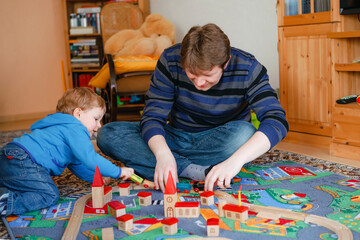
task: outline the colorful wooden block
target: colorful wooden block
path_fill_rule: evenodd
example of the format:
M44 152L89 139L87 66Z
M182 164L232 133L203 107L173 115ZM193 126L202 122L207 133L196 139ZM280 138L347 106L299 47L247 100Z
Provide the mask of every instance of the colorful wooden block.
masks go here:
M139 202L140 206L146 206L151 205L152 201L152 197L151 199L152 193L146 192L140 192L136 195L139 197Z
M170 235L175 235L173 234L177 233L178 227L177 229L177 224L179 220L177 218L171 217L173 218L168 218L161 221L161 222L163 225L162 230L163 234Z
M202 205L207 205L205 206L213 205L214 203L214 192L212 191L205 191L207 192L203 192L199 194L200 196L200 201Z
M217 218L209 218L207 221L207 236L219 236L219 219Z
M109 209L109 214L116 218L121 216L125 214L126 214L126 206L120 202L118 201L112 201L108 203Z
M133 216L130 214L126 214L121 216L116 218L116 219L118 222L118 229L124 231L128 231L132 229L133 225Z

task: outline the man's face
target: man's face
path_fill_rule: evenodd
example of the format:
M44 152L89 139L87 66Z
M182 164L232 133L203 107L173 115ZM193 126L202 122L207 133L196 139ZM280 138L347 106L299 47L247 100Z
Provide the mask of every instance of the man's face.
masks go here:
M189 79L199 91L206 91L217 84L219 82L223 72L222 68L218 66L214 66L211 70L206 71L202 71L199 75L195 75L186 70L185 71Z

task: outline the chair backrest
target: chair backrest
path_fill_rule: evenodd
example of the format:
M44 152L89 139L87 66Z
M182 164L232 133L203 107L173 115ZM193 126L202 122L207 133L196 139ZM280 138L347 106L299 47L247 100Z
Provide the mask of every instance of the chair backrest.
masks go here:
M101 27L103 42L104 46L108 38L119 31L125 29L138 29L142 25L143 21L143 14L141 10L135 5L129 3L119 2L114 2L106 4L102 9L100 15L101 17Z

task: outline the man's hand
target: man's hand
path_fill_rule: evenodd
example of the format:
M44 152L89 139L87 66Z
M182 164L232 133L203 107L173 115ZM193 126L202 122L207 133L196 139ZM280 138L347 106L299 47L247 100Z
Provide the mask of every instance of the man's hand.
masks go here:
M241 169L242 165L241 166L234 164L233 164L229 159L217 165L215 165L207 175L205 179L205 183L204 190L207 191L213 191L213 187L217 185L220 188L224 188L232 186L230 184L233 177L238 174Z
M205 179L205 191L212 191L214 186L217 185L221 188L230 187L230 183L232 178L239 173L244 164L249 162L255 159L260 156L264 153L269 150L271 145L269 140L265 134L258 131L243 145L231 156L226 160L214 166L211 170L207 175Z
M178 183L177 168L176 162L174 157L171 153L158 157L157 160L156 169L155 167L154 182L157 190L158 189L160 188L162 192L164 192L169 173L170 171L171 173L175 184L177 181Z
M156 135L151 138L148 142L149 147L154 154L156 158L157 163L156 164L154 176L154 181L156 189L161 189L164 193L167 179L170 171L173 177L174 183L178 182L177 170L177 166L176 161L169 147L168 146L164 137L160 135Z

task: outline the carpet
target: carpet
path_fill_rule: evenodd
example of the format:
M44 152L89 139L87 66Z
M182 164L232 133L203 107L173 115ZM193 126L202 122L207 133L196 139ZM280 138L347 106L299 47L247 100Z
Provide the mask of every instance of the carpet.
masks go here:
M332 163L318 159L288 152L276 150L271 150L254 161L243 171L239 174L238 179L227 191L236 197L238 187L242 184L242 201L263 205L269 204L287 208L306 213L324 216L342 222L353 229L354 239L360 239L359 231L360 217L359 213L360 205L360 169ZM47 237L51 239L60 239L69 215L62 218L46 215L46 213L60 213L59 209L71 210L70 203L85 193L91 191L91 186L72 175L68 170L61 175L53 178L60 191L61 199L56 208L48 209L27 214L23 216L9 219L10 226L14 235L21 236L25 239L35 239L26 235ZM300 221L288 221L288 219L260 219L262 222L255 222L256 216L249 213L249 224L235 224L233 220L223 219L224 225L220 232L220 237L252 239L315 239L308 235L309 231L317 236L316 239L336 239L336 236L326 229ZM116 238L138 239L162 237L158 222L163 217L162 194L153 190L146 190L153 193L153 199L151 207L139 207L137 203L136 189L130 197L121 197L114 193L112 199L124 202L129 213L133 214L137 229L141 234L121 232L114 227ZM106 227L116 226L115 218L109 216L106 212L102 215L95 216L90 213L85 217L77 239L95 239L100 234L99 227ZM204 229L206 217L213 215L214 207L201 207L202 211L200 218L191 220L181 218L178 224L179 229L177 238L184 237L207 236ZM0 132L0 148L13 138L21 135L25 131L13 131L9 132ZM8 239L9 235L2 221L0 227L0 239ZM180 198L187 201L199 201L198 195L184 195ZM47 223L48 227L40 227L41 223ZM111 185L117 185L114 180ZM299 174L299 169L304 175Z

